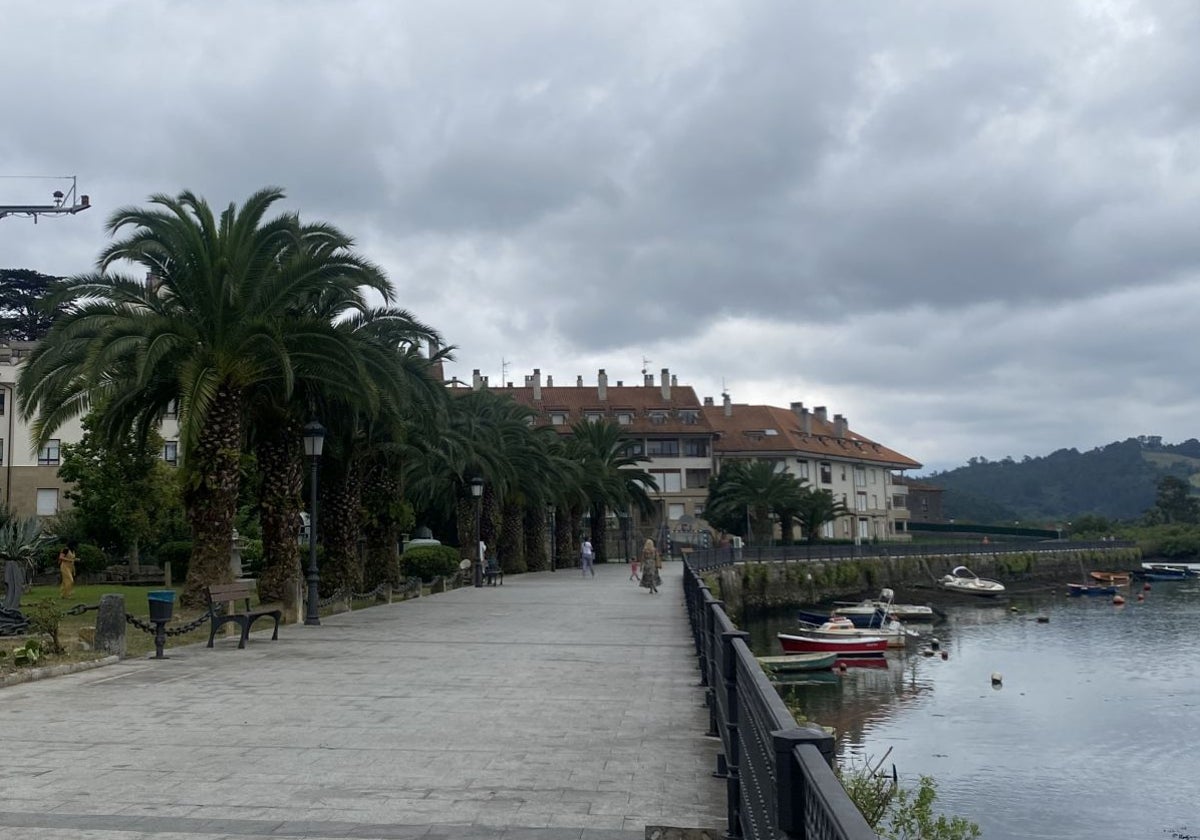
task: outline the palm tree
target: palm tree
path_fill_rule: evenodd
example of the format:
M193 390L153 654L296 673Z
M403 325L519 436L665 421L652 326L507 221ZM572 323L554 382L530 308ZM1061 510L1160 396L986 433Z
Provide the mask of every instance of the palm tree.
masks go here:
M647 489L657 490L657 484L652 475L636 465L646 460L628 455L632 442L624 438L622 426L614 422L602 420L596 422L582 421L572 426L572 439L575 454L583 473L582 489L586 498L591 521L590 534L598 562L607 562L605 532L607 510L623 510L632 505L644 515L648 515L655 509Z
M296 318L301 302L316 300L323 294L354 295L363 283L386 293L386 281L374 266L352 253L350 239L327 225L302 225L294 213L264 220L271 206L284 197L281 189L267 188L255 193L239 208L232 203L217 217L206 202L187 190L176 197L152 195L150 208L121 208L108 219L107 232L124 235L101 252L96 273L68 280L60 297L69 307L32 355L17 384L24 417L34 420L34 437L41 444L65 421L103 403L102 428L113 437L133 426L144 432L160 422L170 403L177 399L186 504L194 547L182 600L198 604L205 586L230 578L229 549L238 492L246 404L255 388L266 382L277 382L285 402L294 391L298 354L319 357L329 369L360 370L361 363L327 320ZM108 272L122 260L141 266L152 275L149 283Z
M830 490L814 490L806 488L802 494L798 505L795 509L796 516L804 531L807 541L811 543L818 540L821 527L828 522L834 522L845 516L849 516L851 512L841 500L836 499Z
M747 537L752 534L758 545L768 544L773 534L772 513L784 519L800 507L804 484L794 476L779 469L771 461L755 460L751 461L732 461L723 466L716 480L710 484L708 500L705 509L709 521L719 525L740 524L739 517L745 517ZM741 532L740 526L726 529Z

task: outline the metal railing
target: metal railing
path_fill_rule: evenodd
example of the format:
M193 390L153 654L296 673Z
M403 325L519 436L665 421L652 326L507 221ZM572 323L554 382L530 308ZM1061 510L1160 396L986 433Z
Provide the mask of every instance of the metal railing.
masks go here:
M878 840L874 833L833 772L834 738L821 728L799 726L765 675L747 644L748 634L737 629L688 560L684 564L685 595L710 717L710 735L720 736L724 752L718 759L718 775L726 779L728 836L734 840L776 840L781 837L797 840Z
M1136 547L1136 541L1068 541L1051 540L1047 541L1034 541L979 543L974 542L938 543L878 543L854 545L847 543L729 548L717 548L694 551L690 559L695 569L700 570L731 565L741 562L801 562L872 558L924 556L963 556L1040 553L1072 551L1126 549Z

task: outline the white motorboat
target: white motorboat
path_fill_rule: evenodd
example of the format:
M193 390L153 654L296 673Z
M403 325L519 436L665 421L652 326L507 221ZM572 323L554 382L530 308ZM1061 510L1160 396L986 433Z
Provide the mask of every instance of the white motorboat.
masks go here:
M808 636L826 638L886 638L889 647L904 647L909 638L916 638L918 634L906 629L900 622L894 619L885 621L882 627L877 625L867 628L856 627L849 617L836 615L819 625L800 621L801 631Z
M961 594L986 597L992 597L1005 593L1004 585L994 580L980 578L964 566L957 566L951 572L940 579L939 584L945 590Z
M931 624L936 622L939 617L930 605L894 604L894 591L889 588L884 588L877 599L867 599L857 603L838 606L832 611L834 615L848 616L858 626L870 626L878 624L877 616L881 615L911 623ZM858 620L864 616L869 618L866 620Z

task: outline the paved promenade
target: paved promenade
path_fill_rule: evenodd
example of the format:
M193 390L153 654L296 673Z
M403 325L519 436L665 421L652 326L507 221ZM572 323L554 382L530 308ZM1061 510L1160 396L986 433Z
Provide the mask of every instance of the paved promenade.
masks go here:
M129 660L94 670L0 689L0 839L99 838L106 840L214 840L218 838L495 838L499 840L635 840L648 825L721 828L724 818L724 784L710 777L719 743L703 736L708 722L683 604L680 563L667 563L660 596L630 583L624 565L598 566L595 578L583 579L577 570L508 577L503 587L466 588L425 598L323 618L322 627L285 626L277 643L259 631L240 652L234 639L219 639L213 651L199 646L168 648L169 660Z

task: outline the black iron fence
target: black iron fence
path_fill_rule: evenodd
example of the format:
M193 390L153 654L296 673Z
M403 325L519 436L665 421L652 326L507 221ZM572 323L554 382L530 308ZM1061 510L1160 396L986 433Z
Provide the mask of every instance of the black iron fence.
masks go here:
M1042 541L1009 541L989 543L967 542L929 543L814 544L733 548L729 547L694 551L690 558L695 569L701 570L743 562L787 562L824 561L848 559L923 556L961 556L1042 553L1057 553L1073 551L1125 549L1136 547L1136 542L1113 540L1083 541L1046 540Z
M684 565L685 594L710 715L710 735L719 735L724 751L717 772L726 779L728 836L737 840L776 840L782 836L796 840L878 840L874 832L848 796L834 773L834 739L821 728L799 726L765 675L747 644L748 634L739 631L688 560Z

